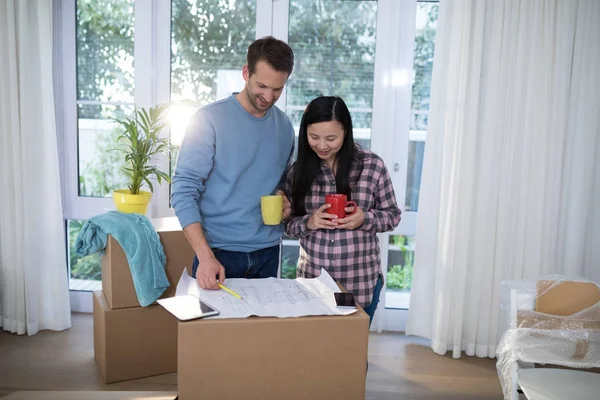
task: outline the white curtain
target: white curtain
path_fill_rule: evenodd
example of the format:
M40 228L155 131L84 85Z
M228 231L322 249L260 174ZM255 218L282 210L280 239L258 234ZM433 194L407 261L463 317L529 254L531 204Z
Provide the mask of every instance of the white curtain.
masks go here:
M54 113L52 67L52 0L1 0L0 5L0 194L0 325L4 330L19 334L34 334L43 329L63 330L71 326L66 259L64 225L62 213L57 142Z
M494 357L499 335L499 289L502 280L532 279L551 272L600 280L600 0L441 0L433 73L430 118L423 172L411 301L406 333L430 338L434 352L442 354L450 350L455 358L461 354Z

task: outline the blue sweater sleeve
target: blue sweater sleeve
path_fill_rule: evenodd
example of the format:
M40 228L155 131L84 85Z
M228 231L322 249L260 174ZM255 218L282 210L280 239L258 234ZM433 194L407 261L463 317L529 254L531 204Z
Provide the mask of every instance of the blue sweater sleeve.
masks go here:
M178 155L176 167L172 181L172 187L171 202L182 228L193 223L201 221L199 206L199 198L205 190L205 183L213 166L215 151L215 129L205 116L203 110L199 110L192 118L188 127Z
M295 144L293 140L292 142L292 146L285 169L278 184L278 190L281 190L285 192L287 176L293 162L293 157L295 149ZM292 126L292 138L294 134L293 128Z

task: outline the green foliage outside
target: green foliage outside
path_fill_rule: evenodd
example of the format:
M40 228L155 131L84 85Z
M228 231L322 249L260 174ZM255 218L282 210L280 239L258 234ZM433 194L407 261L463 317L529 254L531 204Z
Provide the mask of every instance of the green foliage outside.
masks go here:
M390 241L399 248L403 255L404 265L394 265L388 269L387 276L387 289L404 290L410 290L412 281L413 271L413 262L414 252L409 243L409 239L404 236L391 236Z
M298 106L302 109L313 99L320 95L336 95L342 97L350 108L371 108L373 100L377 8L377 2L331 0L329 1L290 1L290 13L288 41L295 54L295 70L288 83L288 91L287 100L288 106ZM354 128L371 128L371 112L352 112ZM299 126L302 110L290 113L294 125Z
M126 179L124 171L125 160L122 153L118 147L117 140L122 131L116 127L112 129L100 131L95 134L94 147L96 151L96 156L93 161L86 161L81 163L81 168L79 176L79 192L80 196L102 197L111 195L113 189L124 187Z
M134 23L133 0L76 0L76 30L77 100L108 102L133 103L134 79L133 54L134 44ZM94 121L101 123L126 114L130 112L127 106L117 106L113 104L86 104L78 106L79 130L79 146L91 145L89 141L93 140L93 160L79 159L79 195L98 197L110 196L113 190L123 187L125 180L123 168L125 161L123 155L117 151L117 139L120 130L113 124L105 124L86 132L82 129L83 123Z
M185 100L197 102L201 106L216 100L217 78L217 70L222 69L240 71L245 61L248 45L255 39L256 11L256 0L238 0L226 1L204 0L172 0L171 5L171 31L171 84L172 100Z
M296 262L297 260L284 256L282 260L281 273L281 277L287 279L295 279L296 277L296 268L297 264Z
M76 220L69 220L67 228L68 235L69 255L69 264L71 268L71 278L76 279L97 280L101 280L101 255L98 253L84 257L77 256L75 244L77 235L83 226L84 221Z
M108 101L113 101L133 103L134 77L133 63L134 45L134 23L133 0L77 0L76 5L77 22L76 26L77 64L77 100ZM106 105L86 105L79 108L78 118L99 119L105 117Z
M417 3L417 13L427 15L425 26L417 30L415 38L415 45L413 66L414 70L414 80L412 90L411 111L428 111L430 106L430 102L431 82L438 14L439 10L439 4L435 3ZM410 129L423 130L427 129L428 117L428 113L420 114L415 113L411 121Z
M406 290L410 290L412 281L413 271L413 266L411 265L404 266L399 265L395 265L388 271L387 276L387 289Z

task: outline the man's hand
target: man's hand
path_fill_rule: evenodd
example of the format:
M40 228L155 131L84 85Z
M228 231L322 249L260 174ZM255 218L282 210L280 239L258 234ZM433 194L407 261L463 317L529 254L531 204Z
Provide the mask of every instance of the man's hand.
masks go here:
M276 194L277 195L281 195L283 198L283 210L282 219L284 220L286 219L290 216L291 212L291 204L290 202L282 190L278 190Z
M219 289L218 283L222 284L225 280L225 268L212 256L201 259L199 257L199 264L196 273L196 280L199 286L203 289ZM219 280L216 279L217 275L219 276Z
M330 230L338 227L337 216L334 214L329 214L324 211L332 206L329 204L324 204L312 215L307 223L307 229L309 230L326 229Z
M338 224L337 229L346 229L350 230L358 228L363 225L364 219L364 213L359 207L355 207L357 208L356 212L352 215L348 215L344 218L337 219ZM345 210L348 214L349 213L354 211L354 206L346 207Z

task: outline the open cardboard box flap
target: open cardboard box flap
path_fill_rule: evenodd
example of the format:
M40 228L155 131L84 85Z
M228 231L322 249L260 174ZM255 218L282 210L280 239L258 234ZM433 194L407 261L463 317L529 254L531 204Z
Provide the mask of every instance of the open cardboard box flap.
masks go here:
M595 283L589 282L566 281L560 282L544 280L537 283L538 295L535 302L535 310L518 310L517 315L517 327L522 328L529 328L562 331L596 331L600 333L600 288ZM573 360L583 360L588 354L590 344L588 340L578 340L572 357ZM600 372L596 367L593 372Z

